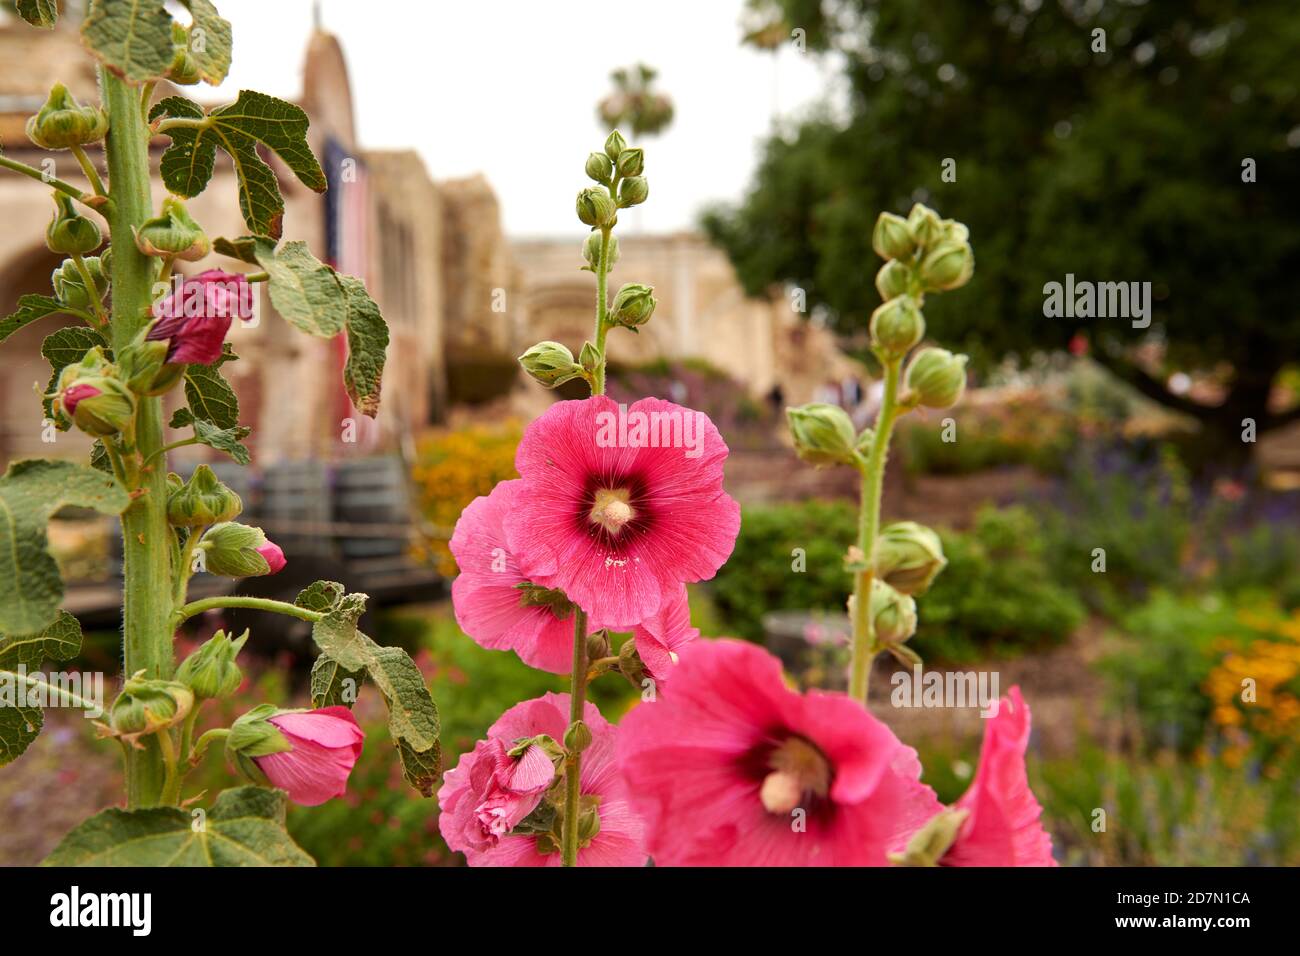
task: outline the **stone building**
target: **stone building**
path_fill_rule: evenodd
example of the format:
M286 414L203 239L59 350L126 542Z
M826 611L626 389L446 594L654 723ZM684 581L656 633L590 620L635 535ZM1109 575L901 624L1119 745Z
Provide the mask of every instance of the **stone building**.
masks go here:
M357 144L347 64L337 38L317 30L308 41L299 103L311 119L309 138L331 184L324 197L304 188L273 154L264 154L279 176L285 200L285 239L304 239L319 258L364 279L391 329L381 411L374 422L354 412L340 384L345 343L312 339L287 326L260 291L257 322L229 333L240 360L223 368L240 397L242 421L254 429L248 441L259 466L282 460L339 458L389 451L430 423L443 420L452 403L480 402L506 395L518 413L538 412L552 396L520 374L515 359L530 343L546 338L564 341L576 352L591 333L595 277L583 270L577 241L511 241L503 234L498 198L482 175L435 183L414 151L365 151ZM654 285L660 304L655 320L637 336L619 336L617 359L631 364L658 358L702 358L735 378L755 398L780 382L788 402L808 401L818 386L857 373L824 330L802 320L784 297L746 298L725 256L696 234L667 236L624 235L611 286L633 280ZM76 184L86 183L71 154L40 151L27 141L24 126L55 82L64 82L83 103L98 100L95 68L79 43L76 19L65 18L50 32L0 17L0 141L9 156L37 166L52 159L56 176ZM84 436L44 429L38 397L50 376L39 346L64 318L55 316L29 325L0 346L0 464L21 456L74 456L89 449ZM24 293L49 293L49 274L61 259L45 248L44 229L53 209L48 189L27 178L0 169L0 315L8 315ZM223 154L208 189L187 206L211 237L243 235L233 171ZM186 272L247 267L215 255L183 266ZM155 170L168 138L153 143L156 205L167 194ZM215 454L201 446L179 449L178 456L195 460ZM102 171L102 153L88 150Z
M345 345L303 336L277 316L261 290L256 322L231 329L230 340L241 359L223 369L240 397L242 422L254 428L248 442L261 465L280 459L335 458L387 449L399 438L435 418L446 395L442 342L443 294L440 264L443 237L439 191L414 151L366 152L357 147L347 67L337 39L316 31L306 48L300 104L311 118L309 140L326 171L331 186L323 197L303 187L274 155L265 154L279 176L286 204L284 240L303 239L321 259L364 279L389 324L391 336L380 417L373 423L353 410L340 384ZM49 153L32 147L24 132L26 118L40 108L52 83L64 82L83 103L98 100L95 69L78 40L77 23L64 18L53 31L36 31L18 21L0 24L0 139L8 155L34 166L53 159L55 176L80 185L86 182L74 159L67 152ZM0 462L26 456L70 456L85 451L89 443L77 432L55 434L43 426L38 396L48 381L48 366L40 354L41 341L65 319L55 316L24 328L0 346ZM49 190L29 179L0 169L0 202L5 228L0 231L0 310L9 315L22 293L49 293L49 274L61 259L44 247L44 228L53 210ZM211 237L243 235L246 230L238 210L235 177L223 155L206 191L186 204ZM188 274L212 268L241 269L245 266L216 255L183 266ZM155 170L154 202L167 194L155 172L167 138L159 137L150 151ZM202 458L207 449L183 448L179 454ZM103 174L101 151L87 149Z

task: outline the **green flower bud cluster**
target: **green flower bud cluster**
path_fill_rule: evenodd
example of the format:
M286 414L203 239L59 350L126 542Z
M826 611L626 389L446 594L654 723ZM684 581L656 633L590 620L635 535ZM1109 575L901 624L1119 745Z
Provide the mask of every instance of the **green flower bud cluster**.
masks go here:
M47 228L46 235L47 246L51 251L65 255L85 255L97 249L102 244L102 234L95 222L77 213L69 196L56 190L53 195L56 211Z
M572 352L563 344L552 341L543 341L532 346L517 359L529 376L547 388L554 388L574 379L584 377L586 371L574 359Z
M223 484L207 464L199 464L187 483L175 474L168 474L169 495L167 505L167 516L170 524L177 527L200 528L231 521L242 513L242 502L238 494Z
M233 640L219 629L210 639L183 661L176 673L175 679L189 687L197 700L220 699L233 695L242 682L243 676L236 662L238 655L249 638L247 629L238 639Z
M62 431L74 425L85 433L102 438L127 430L133 422L136 405L135 397L118 376L117 369L107 358L102 347L97 346L87 351L80 362L65 366L56 380L54 391L49 395L55 423Z
M161 214L142 223L134 232L136 246L142 254L149 256L196 261L208 255L211 249L210 241L197 222L193 220L180 200L170 196L163 200Z
M93 106L82 106L62 83L56 83L52 88L46 102L37 113L27 120L26 133L29 140L41 148L55 150L87 145L104 139L108 129L108 116L101 108Z
M110 707L108 726L104 729L108 735L121 738L136 746L140 737L158 732L180 724L189 714L194 704L194 693L187 685L179 681L146 680L141 671L126 681L120 694Z
M974 261L966 227L955 220L942 220L932 209L917 203L906 218L887 212L880 213L872 234L873 249L887 262L877 275L877 289L885 300L910 293L918 297L922 291L946 291L965 285L973 273Z
M81 271L72 259L66 259L51 273L51 284L56 297L64 304L83 311L93 311L92 297L86 286ZM100 302L109 288L108 267L109 253L107 249L101 257L88 256L83 258L82 263L94 284L94 299Z
M585 224L598 228L612 226L616 221L617 210L641 204L648 198L648 182L644 176L645 162L644 151L638 147L629 147L622 135L616 130L607 138L602 151L589 153L584 167L586 175L599 185L584 189L578 194L577 209L579 219Z

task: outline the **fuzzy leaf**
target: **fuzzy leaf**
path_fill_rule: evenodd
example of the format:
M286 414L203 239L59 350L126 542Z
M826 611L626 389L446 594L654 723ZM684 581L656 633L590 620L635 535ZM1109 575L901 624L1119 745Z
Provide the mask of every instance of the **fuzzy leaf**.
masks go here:
M318 260L303 241L288 241L277 249L269 240L259 239L254 241L254 251L257 261L268 274L268 292L275 309L299 330L320 338L331 338L345 330L348 314L347 297L331 268Z
M321 193L326 189L326 177L306 141L309 118L298 106L261 93L243 89L234 103L218 107L206 114L206 122L200 127L178 127L166 131L173 141L162 156L161 169L165 184L174 192L187 197L197 195L210 180L215 149L218 145L231 157L239 183L240 209L251 232L276 239L281 236L284 204L274 172L257 154L260 145L276 153L308 188ZM199 119L205 115L197 104L180 97L170 97L159 102L150 112L150 120L165 116Z
M338 607L346 593L343 585L337 582L329 581L317 581L301 591L295 600L295 604L300 607L323 613L330 611Z
M93 0L80 30L84 45L114 73L135 84L159 78L167 71L173 59L172 18L165 10L164 0Z
M105 514L118 515L130 504L127 493L114 478L90 467L65 461L26 460L14 462L0 480L0 593L6 597L0 602L0 631L10 634L29 634L42 630L56 620L64 588L54 559L47 550L46 525L54 513L66 504L90 508Z
M380 646L356 628L365 606L366 595L352 594L344 598L313 626L313 638L323 653L346 670L356 672L364 670L380 690L389 708L389 731L401 758L407 782L425 796L432 796L441 769L440 726L438 711L418 668L406 652L398 648Z
M41 680L38 676L43 660L67 661L75 658L81 649L82 633L77 619L67 612L60 611L54 622L35 634L24 636L6 636L0 633L0 677L11 683L25 676L29 683ZM40 707L27 705L18 706L16 699L12 705L0 704L0 766L10 763L22 754L39 733L43 724L43 714ZM51 698L59 696L51 688L48 692ZM25 671L21 676L17 671L20 667Z
M171 806L132 811L114 808L95 815L68 833L42 865L47 866L155 866L180 867L271 866L314 866L314 860L293 842L285 828L286 799L284 792L250 785L223 791L201 823L188 812Z
M257 265L258 261L255 254L255 247L259 240L269 243L273 247L275 242L265 237L242 236L234 239L220 238L213 241L213 250L219 254L247 263Z
M58 16L58 9L57 0L16 0L15 7L18 13L27 23L40 28L51 28L56 24Z
M19 297L17 311L0 321L0 342L32 322L60 312L63 308L57 299L46 296L29 294Z
M337 279L346 296L346 327L349 352L344 371L345 388L354 406L363 413L373 418L378 412L383 371L389 338L389 331L377 305L367 292L362 281L350 275L338 275Z
M90 466L95 469L108 474L112 474L113 470L112 463L102 439L96 439L92 446L90 460Z
M232 427L222 428L210 421L195 417L189 408L179 408L174 412L168 426L173 428L193 427L194 435L198 442L213 448L224 453L241 465L247 466L251 460L250 452L241 442L251 431L250 427L237 425Z
M219 15L214 5L208 0L181 0L191 13L192 20L189 49L203 79L211 85L218 85L225 79L231 63L232 51L232 32L230 23ZM201 31L202 43L197 42Z
M46 397L53 393L62 370L68 365L80 362L91 348L98 346L104 347L106 355L112 357L107 348L108 342L99 331L83 326L69 326L57 330L45 338L41 347L41 352L50 363L52 372L46 391ZM45 416L53 420L52 398L43 397L43 405Z
M237 397L233 389L220 373L217 365L208 366L193 364L186 367L184 390L193 419L208 421L218 429L234 429L238 427L239 405Z
M318 708L333 706L343 706L351 708L356 700L356 692L365 677L365 671L349 671L327 655L321 654L317 659L311 671L310 683L312 706Z

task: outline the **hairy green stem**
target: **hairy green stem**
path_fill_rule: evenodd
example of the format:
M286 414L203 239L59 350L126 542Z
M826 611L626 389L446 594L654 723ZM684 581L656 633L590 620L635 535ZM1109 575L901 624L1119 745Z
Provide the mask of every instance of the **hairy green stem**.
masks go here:
M175 626L207 610L226 608L243 608L268 611L287 615L311 622L319 621L324 615L318 612L289 603L270 599L233 595L206 598L191 602L177 609L172 618Z
M135 246L133 230L153 215L148 147L149 133L139 110L138 92L104 68L100 69L101 89L110 124L105 149L112 203L107 213L112 251L112 345L119 354L137 334L148 316L154 265ZM173 669L171 603L164 597L171 591L171 530L167 522L165 468L151 468L140 474L140 494L122 516L124 559L123 663L126 676L142 671L149 678L169 678ZM164 757L157 742L150 739L142 750L132 749L127 756L127 801L130 809L157 805L162 798L165 775ZM163 446L161 398L141 398L136 409L135 438L139 453L146 459Z
M565 810L562 825L562 861L564 866L576 866L579 839L581 753L567 748L565 760ZM584 718L586 686L586 647L587 613L578 607L575 611L574 630L573 667L570 695L570 726Z
M41 170L2 155L0 155L0 168L6 168L19 173L42 183L68 195L75 200L87 205L91 209L108 217L111 211L111 202L106 208L101 208L95 203L89 200L96 198L70 183L53 177L49 177Z
M849 694L852 698L867 702L871 665L877 650L870 608L870 599L872 587L874 546L879 528L883 479L893 425L898 411L897 399L902 359L885 362L885 389L881 409L877 419L871 448L863 471L857 546L867 567L855 574L852 656Z

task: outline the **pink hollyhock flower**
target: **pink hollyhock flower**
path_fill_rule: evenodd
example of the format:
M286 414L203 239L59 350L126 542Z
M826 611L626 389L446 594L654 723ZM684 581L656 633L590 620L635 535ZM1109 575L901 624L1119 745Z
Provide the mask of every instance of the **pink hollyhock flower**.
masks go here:
M660 688L667 683L676 667L681 649L698 638L700 634L699 630L691 625L689 602L685 585L680 585L678 594L670 599L655 613L636 626L633 633L636 648L647 673Z
M645 817L652 858L660 865L768 866L773 865L882 865L910 831L942 809L932 791L920 783L917 756L857 702L841 694L813 691L801 695L785 685L779 662L767 652L744 641L700 641L682 650L669 695L634 708L619 728L618 761L637 810Z
M254 550L265 559L269 567L268 575L277 573L285 567L287 562L282 549L272 541L268 540L263 544Z
M362 751L364 734L350 710L340 705L305 712L288 712L268 718L291 745L292 750L252 758L273 786L286 790L292 801L304 806L317 806L345 793L349 776Z
M75 412L75 408L80 401L100 395L102 391L93 385L85 384L74 384L64 390L60 399L64 411L70 418Z
M513 480L500 482L487 497L478 497L462 511L449 545L461 571L451 586L456 619L462 630L484 648L512 650L529 666L554 673L568 673L572 666L574 608L563 593L535 585L519 564L506 539L504 524L507 515L517 508L523 481ZM589 621L589 628L596 631L601 625Z
M550 694L512 706L489 729L488 736L446 773L438 797L440 806L439 829L451 849L464 853L471 866L561 866L558 842L549 833L509 835L509 831L545 798L542 792L528 793L530 786L550 787L553 777L542 774L540 760L526 770L523 765L536 746L525 753L513 768L501 764L500 755L518 741L545 735L560 741L568 725L569 696ZM626 787L614 764L615 728L603 719L595 705L585 703L584 720L592 734L592 743L582 754L580 787L584 805L596 807L600 830L578 851L578 866L642 866L646 860L642 823L629 804Z
M526 489L504 521L511 552L530 569L534 583L560 590L590 614L613 627L631 627L653 615L668 600L676 596L681 583L711 578L730 554L739 528L739 505L721 487L727 447L706 415L656 398L645 398L626 408L602 395L554 404L526 429L515 460Z
M197 364L210 365L220 358L225 337L234 318L248 320L253 317L253 298L251 288L243 274L230 274L217 270L208 270L192 278L185 279L180 288L155 305L154 314L157 320L145 337L150 341L168 341L169 345L166 361L170 364Z
M1039 820L1043 810L1029 788L1025 766L1025 755L1031 730L1031 716L1018 687L1012 687L1008 695L1000 700L997 714L988 720L978 768L970 787L954 806L969 813L952 845L939 862L946 866L1054 866L1051 839Z

